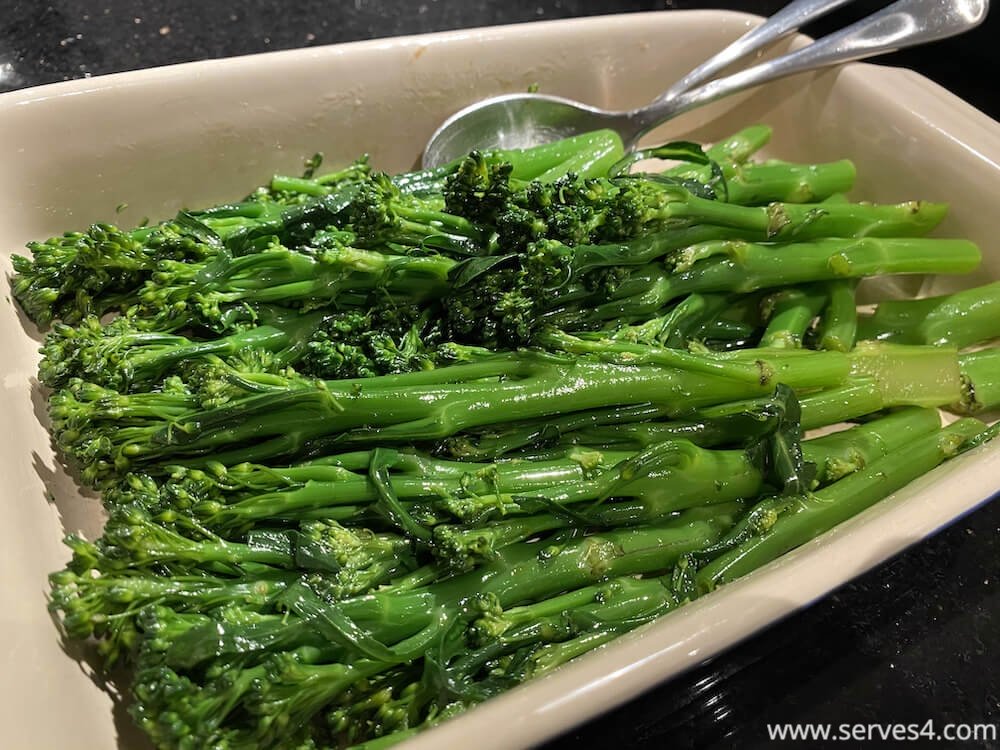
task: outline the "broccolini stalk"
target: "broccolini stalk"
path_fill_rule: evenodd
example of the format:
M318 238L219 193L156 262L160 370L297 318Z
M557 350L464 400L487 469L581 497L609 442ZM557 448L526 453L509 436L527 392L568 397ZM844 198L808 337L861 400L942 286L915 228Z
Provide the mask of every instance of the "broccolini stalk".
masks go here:
M430 595L438 606L455 607L472 595L494 597L501 608L544 599L564 591L576 589L612 577L668 570L681 555L707 547L733 526L735 518L730 507L726 506L715 514L699 511L658 522L652 525L605 531L591 535L559 541L523 542L499 548L495 558L475 570L402 594L397 598L408 598ZM338 604L347 614L352 609L375 605L381 607L386 597L370 602L361 598L346 600ZM370 622L382 622L374 610L367 615ZM382 640L376 629L371 635Z
M809 430L856 419L877 412L886 407L884 398L873 379L857 378L850 383L803 396L800 400L801 410L801 422L804 430Z
M238 253L264 238L269 243L273 238L299 244L312 235L302 228L328 223L345 204L332 194L299 206L284 207L279 204L255 201L219 206L200 212L182 212L174 219L154 226L125 231L108 224L94 224L87 233L72 233L40 243L31 243L32 259L14 256L15 277L13 286L14 294L30 317L40 325L46 325L54 319L74 323L89 315L100 316L106 312L126 309L136 303L139 290L162 262L199 264L214 258L224 247Z
M768 296L764 301L764 317L767 321L767 325L759 343L759 347L792 348L801 348L806 334L816 316L827 301L827 294L819 287L810 286L802 288L788 288Z
M244 328L220 339L197 341L180 335L136 328L129 317L123 315L104 327L95 317L87 318L75 327L58 323L46 338L39 367L39 378L48 388L64 387L71 378L78 378L119 391L134 390L139 387L149 388L171 369L181 363L213 355L228 356L243 354L268 369L276 370L294 362L303 354L308 341L328 316L320 313L302 314L297 310L264 309L259 313L261 325Z
M746 207L698 198L681 188L660 186L660 218L682 224L708 224L756 233L765 241L812 240L825 237L909 237L924 235L939 224L948 209L945 205L917 201L892 205L862 204L795 204L773 203L766 207Z
M825 484L862 468L876 459L888 454L921 435L937 429L940 425L940 419L935 409L907 408L885 417L838 432L802 442L803 458L817 467L814 484ZM618 440L618 447L657 445L670 440L670 434L677 426L668 422L645 422L632 425L622 425L612 432L611 428L595 429L580 438L585 441ZM755 489L741 488L741 494L732 495L732 499L749 497L751 493L763 491L763 483L750 455L740 457L736 451L703 451L698 455L730 458L727 466L719 462L718 469L732 471L734 477L742 475L751 476L757 484ZM710 495L706 471L705 498ZM679 503L672 511L685 507L680 497Z
M689 371L722 376L734 379L756 381L764 385L782 382L792 387L822 387L840 383L847 373L848 363L840 357L825 359L813 357L815 376L803 367L804 361L796 358L795 364L799 366L791 370L785 363L780 349L754 350L755 357L752 361L709 352L694 354L682 350L621 341L576 338L557 329L547 329L536 336L538 344L550 349L566 351L571 353L596 355L605 360L624 365L657 365L682 368Z
M223 565L239 571L239 566L256 564L278 568L292 568L295 561L292 545L284 538L277 544L263 544L231 542L209 534L197 541L153 519L143 509L122 507L115 510L107 522L99 545L106 565L111 571L137 567L146 567L179 561L192 567Z
M803 457L818 467L814 486L827 484L864 468L880 458L892 454L920 436L937 431L942 424L937 410L917 407L907 407L886 416L817 438L802 442Z
M957 453L962 444L987 428L977 419L966 418L938 431L908 443L905 450L886 455L869 466L815 493L787 503L783 510L769 514L765 526L754 536L709 562L696 573L699 590L708 591L743 576L859 513Z
M479 525L498 517L551 511L557 523L534 531L565 527L566 516L560 515L561 508L608 497L643 499L629 513L643 512L631 522L648 521L697 504L714 504L752 496L759 490L762 480L761 466L741 451L707 451L679 438L650 446L640 452L570 450L564 458L532 461L515 461L492 464L460 464L466 471L450 475L431 472L424 474L391 473L383 479L386 488L407 512L422 506L441 510L450 516ZM283 491L246 496L225 505L211 500L195 504L191 510L203 524L213 529L237 528L267 519L295 519L320 517L327 510L367 505L378 506L382 498L377 488L360 477L330 482L311 480ZM440 534L454 536L454 530L437 531L426 535L432 547L458 549ZM528 520L508 529L514 537L535 522ZM424 459L428 468L438 464L434 459ZM583 518L579 513L569 513L577 523ZM590 525L612 525L600 519Z
M450 682L465 700L480 701L527 678L525 657L547 643L568 641L582 634L610 628L621 634L676 607L679 602L666 577L641 579L621 577L600 585L590 586L537 602L497 613L489 611L469 626L470 638L476 648L451 660L444 670ZM507 654L514 655L503 667L485 669Z
M67 632L75 637L97 636L103 639L102 652L112 662L134 645L136 618L150 604L167 605L177 612L206 613L239 606L244 613L264 613L275 609L281 591L308 571L322 571L326 592L337 597L354 596L415 568L408 541L360 529L351 531L329 521L304 523L297 531L252 531L244 544L208 537L196 541L133 509L114 510L104 535L95 546L76 537L66 539L75 554L68 568L49 577L53 588L51 609L60 613ZM263 625L256 621L252 628L258 640L264 637ZM294 630L274 635L288 642L297 637ZM177 524L179 514L163 513L159 516ZM163 570L184 571L165 577ZM189 521L187 527L200 528Z
M772 129L766 125L756 124L747 127L728 137L711 145L706 151L707 156L713 161L740 164L746 161L769 142L772 134ZM682 170L683 166L676 169Z
M696 339L687 342L687 346L691 347L699 345L710 351L731 351L752 346L753 342L759 337L759 330L748 323L723 318L719 318L705 324L699 328Z
M182 325L195 321L219 329L225 329L224 308L243 303L284 304L317 300L337 303L349 298L356 304L363 303L371 292L378 290L413 301L432 299L443 294L448 274L455 262L442 256L417 256L393 255L343 246L312 253L300 252L278 247L238 257L224 254L205 264L163 263L142 290L140 300L149 314L170 323L180 320Z
M689 341L706 332L728 305L729 299L727 295L717 294L701 294L693 293L683 298L673 309L661 316L654 317L638 325L625 325L616 329L609 338L616 340L636 343L655 344L674 349L685 349ZM576 334L579 338L587 338L592 335L585 332Z
M467 526L443 524L434 527L431 548L437 558L460 570L471 570L477 565L494 557L500 548L527 540L542 533L575 525L573 520L562 514L543 513L489 523L485 526Z
M850 353L779 349L740 349L727 352L710 352L690 354L648 345L592 338L580 339L551 328L541 338L548 346L561 348L574 353L596 355L619 364L659 364L665 366L679 366L689 357L702 361L695 366L684 365L692 371L723 373L733 379L746 379L749 375L763 385L781 383L796 388L820 388L845 384L847 373L855 377L877 378L887 406L909 404L935 406L946 404L960 381L957 369L957 353L950 347L904 346L866 342ZM892 367L912 368L904 372Z
M305 174L301 177L292 177L281 175L273 176L267 188L261 188L254 195L255 199L262 194L281 203L291 203L300 202L302 196L318 196L325 195L346 184L355 184L364 181L371 173L366 154L354 162L341 169L317 175L316 173L322 162L322 154L317 154L307 162Z
M334 439L342 446L378 442L384 444L440 439L471 428L582 410L650 403L674 412L767 394L774 382L841 385L846 364L854 377L874 378L886 405L942 405L960 401L960 379L954 350L871 344L846 355L835 352L793 352L774 358L770 379L741 380L664 367L618 365L525 352L424 372L350 381L327 381L318 385L269 375L257 394L233 398L225 405L207 409L191 408L196 399L186 394L140 394L112 399L114 410L106 407L103 392L84 401L69 394L61 401L55 430L61 446L82 463L86 480L106 484L114 472L165 460L188 463L208 454L222 465L296 454L318 438ZM737 358L746 354L734 353L713 356ZM83 385L77 390L88 393L96 387ZM127 407L134 399L136 411Z
M825 286L828 297L828 302L821 316L818 335L820 349L850 352L857 337L858 317L855 296L857 279L829 281Z
M581 655L615 639L627 630L612 627L601 627L567 641L545 645L532 653L523 667L521 679L525 680L540 676L547 673ZM643 619L634 624L637 626L648 620ZM659 615L654 615L650 620Z
M576 173L585 178L604 176L607 170L606 160L617 161L623 154L622 144L617 132L606 130L599 130L524 149L494 150L481 154L490 165L506 164L510 165L509 179L518 183L541 179L545 172L561 176L570 171L566 162L573 159L577 168L584 166L584 171ZM443 192L446 182L466 159L462 158L437 168L395 175L392 180L402 194L439 195Z
M668 581L664 578L638 578L627 576L573 590L531 603L503 609L484 607L480 616L471 622L468 629L470 638L474 644L487 644L506 633L520 631L542 621L588 609L596 604L609 603L616 607L636 596L640 598L650 596L657 598L670 595ZM478 656L469 655L478 661Z
M145 632L153 635L159 647L161 662L171 667L187 670L200 667L213 660L238 658L247 665L277 651L321 648L327 658L342 659L356 653L386 655L391 662L396 657L387 654L389 646L440 624L442 609L427 588L402 590L394 585L342 600L332 599L326 578L311 574L290 585L282 592L277 613L259 613L233 608L216 610L200 620L186 619L177 623L177 613L167 609L158 609L139 621ZM167 642L158 635L164 630L175 636ZM293 610L298 616L291 615L286 610Z
M494 151L489 154L492 158L509 163L512 167L511 178L524 181L533 180L550 182L571 172L582 178L599 177L605 176L609 167L620 159L624 152L620 136L612 130L598 130L530 148Z
M618 138L608 135L608 131L596 131L592 141L587 148L579 151L564 161L550 168L535 178L539 183L552 183L567 175L572 174L582 178L596 178L606 176L610 167L622 158L623 152L622 144Z
M124 480L130 490L140 494L125 494L131 504L136 502L147 507L158 507L157 495L165 493L167 505L189 508L197 503L214 502L226 505L254 495L283 491L314 484L344 485L356 481L367 483L375 451L357 451L325 456L291 466L268 466L244 463L228 467L217 462L207 463L204 469L179 466L165 466L168 478L159 486L151 478L131 474ZM490 477L487 471L480 477L474 476L479 469L473 465L440 459L413 452L397 451L391 470L429 483L435 478L488 481ZM357 495L360 500L373 497L370 488L368 492ZM149 501L137 499L144 492Z
M659 443L648 442L641 453L570 450L566 458L543 461L516 461L494 464L455 464L413 455L400 454L412 473L391 473L386 480L397 499L407 506L418 500L479 526L495 516L519 515L550 511L547 515L501 523L494 532L435 526L431 547L467 561L526 536L576 523L603 526L648 522L693 505L715 504L756 495L763 488L763 466L743 451L706 451L684 440L670 439L668 430L658 430ZM378 504L379 494L361 475L324 479L326 466L305 466L276 471L273 481L280 491L238 495L226 504L212 499L194 503L192 510L204 525L214 529L239 527L265 520L328 517L328 509L358 511L360 506ZM842 433L807 443L806 459L820 465L819 481L862 467L878 451L884 452L904 442L913 432L938 426L936 412L916 409ZM565 507L610 496L635 499L616 502L611 510L560 512ZM660 425L645 423L636 425L632 440ZM294 484L280 477L295 472Z
M577 238L573 247L554 239L535 239L521 252L472 259L456 269L444 307L449 335L459 341L505 347L532 345L534 332L547 323L563 330L585 330L648 320L662 314L671 302L692 293L731 292L745 293L769 288L890 273L963 273L975 268L981 258L977 246L964 240L939 240L898 237L823 238L810 242L773 245L753 244L733 237L753 238L752 231L697 225L648 235L629 243L593 245ZM915 214L903 207L864 205L864 211L898 211L901 221L911 221ZM815 221L784 238L808 238L818 225ZM756 233L760 242L783 238L763 231ZM704 201L730 210L751 211L760 210ZM540 219L538 237L548 236L548 223ZM655 259L678 249L666 265ZM839 233L835 226L814 232L820 238L824 232ZM823 217L838 206L821 209Z
M946 295L921 299L881 301L873 314L862 316L859 325L859 338L883 340L906 344L950 344L961 348L1000 336L1000 281Z
M645 263L642 259L700 242L739 240L758 242L801 242L833 237L858 238L903 238L924 235L940 223L947 210L946 205L916 202L893 205L861 204L797 204L773 203L765 207L746 207L697 196L680 186L650 178L627 177L566 185L557 182L541 197L528 191L519 211L503 213L497 223L502 248L519 249L525 242L546 238L571 244L580 258L575 268ZM638 242L634 249L626 245L592 243ZM647 241L638 238L651 233L660 235Z
M947 371L952 367L951 356L947 353L939 360L931 354L914 370L915 380L910 387L896 380L895 386L900 390L885 393L879 386L877 379L860 376L852 379L847 384L803 395L799 398L801 409L801 423L804 430L810 430L834 424L855 420L891 407L912 405L928 407L935 406L943 407L951 403L946 400L954 390L954 384L938 379L938 366ZM698 412L706 419L715 418L724 413L742 408L739 403L704 408ZM923 388L934 393L938 403L930 403L915 397ZM894 366L903 367L908 363L900 358ZM891 373L893 365L887 365L885 372Z
M297 246L309 243L316 234L317 227L331 227L358 194L360 187L355 184L343 184L330 194L306 199L289 206L269 200L252 200L215 206L191 214L192 220L210 230L208 240L214 239L236 256L265 249L275 243Z
M503 668L491 670L485 679L470 685L473 689L462 694L484 698L518 683L545 673L590 650L671 610L681 603L679 596L672 591L669 579L621 579L621 584L612 589L597 591L595 600L565 611L559 616L540 619L535 623L506 631L487 645L456 663L452 669L456 672L469 671L470 663L483 662L515 649L512 658L501 661ZM589 588L558 598L552 602L579 597Z
M962 397L958 404L960 409L970 413L1000 408L1000 348L991 348L980 351L962 354L959 359L962 381Z
M632 418L631 414L621 415L611 412L584 423L564 423L566 429L558 435L550 437L550 441L558 439L574 444L619 450L645 448L657 442L680 439L704 447L752 442L775 430L785 410L778 394L765 398L737 402L681 413L676 421L655 421L668 415L661 413L652 413L644 418ZM512 425L509 433L499 433L495 440L488 435L477 444L488 449L498 450L497 445L508 451L535 442L541 445L546 444L520 426Z
M899 273L966 273L976 268L980 260L979 250L973 243L963 240L864 237L859 239L823 239L812 242L770 246L742 242L725 241L691 246L684 251L672 273L654 265L638 268L613 293L613 300L575 314L579 319L596 321L653 314L672 300L694 292L748 292L780 286L789 286L811 282ZM572 312L561 316L558 309L545 315L561 328L561 317L572 316Z
M84 471L92 481L106 478L113 467L123 469L134 462L145 463L173 456L193 456L222 450L212 458L224 464L294 453L316 438L344 433L337 439L343 443L443 438L464 429L505 419L514 420L535 417L565 409L564 402L593 409L627 399L645 402L654 397L663 404L727 400L765 390L757 384L660 369L626 368L582 363L567 369L550 365L535 367L529 376L488 384L445 384L439 387L415 386L389 392L376 388L362 392L296 386L232 401L225 406L202 411L190 409L186 418L173 409L178 397L144 393L135 414L109 411L101 399L85 403L66 399L61 402L56 428L65 447L88 467ZM170 423L161 423L143 416L157 408L169 409ZM80 430L83 423L94 419L89 430ZM239 446L251 438L256 444ZM125 427L114 426L125 417ZM507 368L515 376L518 366ZM437 402L447 398L445 409Z
M500 361L453 367L422 373L369 379L358 384L351 381L330 381L320 386L273 377L267 390L208 410L189 409L186 415L176 410L194 401L190 395L138 394L129 398L142 408L122 409L126 396L114 400L116 412L105 407L104 394L82 401L69 393L60 402L56 430L62 445L83 463L90 481L105 479L112 468L182 456L217 454L212 458L224 464L297 453L310 440L334 434L350 442L408 442L446 437L468 428L504 421L514 421L567 411L655 401L668 407L728 401L765 392L765 385L664 368L625 367L585 362L568 363L533 354L500 356ZM507 377L499 382L453 382L449 376L478 371ZM163 409L168 422L148 418L155 409ZM89 395L94 386L80 387Z
M516 512L519 507L518 496L532 508L531 497L547 493L555 495L568 493L581 499L595 499L601 491L591 479L595 475L632 456L632 452L606 453L574 451L562 458L544 462L513 462L498 464L476 464L448 462L415 454L396 453L387 467L389 472L384 480L397 499L404 501L423 500L433 505L448 508L451 513L475 515ZM242 492L230 500L214 487L208 487L207 498L194 504L192 510L205 523L213 527L239 526L266 519L297 519L304 512L335 507L378 503L380 496L378 489L368 476L361 474L330 477L325 467L305 465L275 472L273 491L260 493Z
M168 422L180 417L198 407L200 401L185 391L178 392L166 389L159 392L124 394L73 378L66 387L52 394L49 401L49 414L52 421L52 430L68 445L76 443L84 438L83 432L103 422L137 423L150 418Z
M506 424L468 432L443 441L439 450L463 460L495 460L510 452L529 446L539 447L557 443L564 437L593 426L636 422L668 416L668 410L648 404L641 404L633 406L584 411L523 422ZM693 439L699 444L707 444L694 436L704 430L695 425L688 428L681 428L669 437Z
M316 614L341 633L335 640L350 648L361 648L370 653L407 638L440 621L441 610L464 609L471 598L489 597L504 609L596 583L609 577L668 570L680 556L712 545L735 523L734 507L721 506L716 514L703 509L658 522L654 525L603 531L594 535L558 540L515 543L498 549L495 556L477 569L418 588L399 591L393 584L366 595L325 603L305 586L287 591L285 597L292 610L311 620ZM170 651L185 663L197 663L191 648L196 640L213 632L212 626L184 637L189 643L174 643ZM247 644L247 653L256 650L252 644Z
M956 351L950 347L908 346L860 342L849 356L852 364L852 376L872 379L882 398L883 407L910 405L930 407L939 407L958 402L955 387L961 388L961 377L958 371L958 359Z
M128 569L138 569L177 563L192 571L199 568L240 572L295 568L301 571L317 570L328 574L328 588L338 596L347 596L365 591L395 576L409 572L416 567L409 540L389 534L375 534L365 529L348 529L333 520L305 521L296 529L266 528L251 529L240 541L231 541L217 536L196 521L170 510L160 512L154 517L139 508L117 508L112 512L98 546L102 555L102 566L117 575Z
M665 256L669 257L671 266L681 270L687 270L696 260L730 252L732 245L767 242L814 242L836 237L901 239L926 234L943 219L946 209L943 204L907 203L895 205L856 204L828 201L814 205L801 205L774 203L767 207L755 208L719 203L689 196L704 213L694 221L672 221L665 227L650 226L648 231L623 243L590 244L577 242L569 255L572 267L577 273L599 267L644 265ZM681 204L667 202L665 209L684 214L682 197Z
M758 144L741 139L742 133L705 151L703 159L691 158L692 164L686 164L666 170L663 175L684 182L700 183L711 187L718 198L727 202L742 205L762 205L777 201L796 203L820 202L832 195L849 191L853 186L856 174L853 164L846 160L825 164L795 164L773 160L760 164L742 164ZM678 143L659 149L643 149L627 158L633 163L641 159L676 157L669 146L690 146L693 151L697 145Z
M848 159L824 164L794 164L778 161L769 161L762 164L749 164L731 169L722 168L725 179L725 198L728 202L743 205L760 205L775 202L798 203L815 203L823 201L832 195L849 191L853 186L856 174L854 166Z

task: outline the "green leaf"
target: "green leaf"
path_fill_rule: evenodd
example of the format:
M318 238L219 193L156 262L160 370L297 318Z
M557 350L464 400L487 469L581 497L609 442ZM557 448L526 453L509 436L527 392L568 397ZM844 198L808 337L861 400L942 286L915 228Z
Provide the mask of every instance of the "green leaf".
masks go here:
M211 247L220 248L223 246L223 240L209 227L190 213L186 211L180 211L175 218L175 223L200 242Z
M415 539L429 541L433 535L430 530L416 521L403 506L399 500L392 485L388 470L399 461L401 455L395 450L378 447L372 453L369 469L369 477L373 484L379 497L375 507L382 512L390 522Z
M479 277L506 263L514 261L519 257L516 253L499 256L485 256L470 258L459 263L453 267L449 273L449 280L453 289L459 289L469 284Z
M670 160L682 161L702 165L710 164L711 160L699 144L687 141L674 141L652 148L635 151L627 155L609 168L609 176L613 177L627 174L632 165L640 161L651 159Z

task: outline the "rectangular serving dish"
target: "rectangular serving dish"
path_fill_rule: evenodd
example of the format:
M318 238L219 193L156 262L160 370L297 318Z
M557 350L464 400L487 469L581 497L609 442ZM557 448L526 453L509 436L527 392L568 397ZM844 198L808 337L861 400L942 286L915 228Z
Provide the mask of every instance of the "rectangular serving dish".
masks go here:
M734 12L691 11L620 15L381 40L197 63L69 82L0 95L0 265L10 275L9 255L33 240L101 220L129 225L244 194L277 171L297 173L305 157L320 149L331 166L370 151L374 165L391 171L412 167L432 129L454 110L486 95L523 90L536 81L542 90L617 109L641 104L761 19ZM620 703L713 655L837 587L979 506L1000 489L1000 447L986 446L933 472L855 519L734 584L412 740L406 747L516 748L534 744ZM1000 193L1000 125L923 77L909 71L853 64L847 68L788 79L686 115L652 135L710 141L755 121L776 128L769 154L803 162L850 157L860 168L855 198L890 201L919 198L952 202L952 212L939 233L969 237L982 245L985 263L973 278L891 281L890 293L935 293L1000 278L1000 252L992 244L996 231L995 195ZM96 684L92 669L75 646L62 644L46 608L47 576L68 558L60 539L67 532L99 533L101 514L96 498L81 495L52 452L45 426L44 401L35 378L38 333L12 302L7 288L0 309L0 414L0 473L5 479L0 498L0 631L4 652L0 701L3 746L17 749L147 747L121 707Z

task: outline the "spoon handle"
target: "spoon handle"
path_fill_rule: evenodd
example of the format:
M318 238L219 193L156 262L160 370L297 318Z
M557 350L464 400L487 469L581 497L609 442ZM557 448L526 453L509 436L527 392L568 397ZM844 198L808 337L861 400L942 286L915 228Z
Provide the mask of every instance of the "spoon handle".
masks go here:
M759 50L797 30L802 26L821 17L855 0L794 0L764 22L691 71L653 101L654 103L672 99L706 81L728 66L754 52Z
M632 147L642 134L664 121L689 110L732 94L782 77L882 54L954 36L977 26L985 19L989 5L988 0L898 0L891 5L843 29L797 50L723 78L714 80L696 89L631 112L628 116L635 133L627 139L626 147Z

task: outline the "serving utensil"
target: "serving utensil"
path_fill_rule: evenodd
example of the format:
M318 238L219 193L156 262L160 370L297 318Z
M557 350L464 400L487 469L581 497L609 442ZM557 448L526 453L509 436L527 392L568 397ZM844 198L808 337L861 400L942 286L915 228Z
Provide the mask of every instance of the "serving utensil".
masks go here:
M875 56L955 36L975 28L986 18L989 0L900 0L857 22L794 51L727 76L710 80L721 70L852 0L796 0L679 80L648 105L633 110L609 111L561 97L532 93L519 93L492 97L469 106L449 117L432 135L423 153L422 163L425 169L443 165L475 149L527 147L607 127L620 133L627 151L633 149L647 131L685 112L743 90L787 76Z

